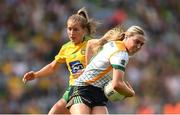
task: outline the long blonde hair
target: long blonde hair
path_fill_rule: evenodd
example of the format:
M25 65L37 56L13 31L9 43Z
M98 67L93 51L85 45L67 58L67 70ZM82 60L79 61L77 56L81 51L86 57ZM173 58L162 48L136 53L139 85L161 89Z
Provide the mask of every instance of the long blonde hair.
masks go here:
M100 50L103 45L109 41L114 41L118 40L122 41L123 40L122 37L120 37L123 32L124 34L124 30L122 26L120 25L119 25L115 27L106 32L103 37L100 38L94 45L93 49L92 49L94 54L95 54Z
M115 41L119 40L120 41L124 40L126 36L129 37L127 36L132 36L136 34L138 34L144 36L145 36L145 32L144 31L141 27L137 26L133 26L129 27L125 32L124 29L121 25L119 25L113 28L107 32L106 32L104 36L97 41L94 45L93 49L92 50L94 54L94 55L98 53L98 52L104 44L108 42L109 41Z

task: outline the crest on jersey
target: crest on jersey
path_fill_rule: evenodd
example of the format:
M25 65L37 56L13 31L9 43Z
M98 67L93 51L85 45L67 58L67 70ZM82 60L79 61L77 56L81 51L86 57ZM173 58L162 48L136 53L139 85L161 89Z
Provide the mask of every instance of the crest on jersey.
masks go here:
M114 47L114 45L112 41L110 43L111 48L112 47Z
M74 61L69 63L71 70L72 73L74 74L75 73L79 70L85 69L84 68L83 64L80 63L80 61Z
M121 60L121 64L124 65L125 65L125 60Z
M81 52L82 55L85 55L85 49L82 49Z

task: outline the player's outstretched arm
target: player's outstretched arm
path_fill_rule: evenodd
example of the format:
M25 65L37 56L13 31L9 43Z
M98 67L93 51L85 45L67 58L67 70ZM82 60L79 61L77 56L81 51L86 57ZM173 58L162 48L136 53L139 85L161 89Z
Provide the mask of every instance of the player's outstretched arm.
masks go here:
M58 66L59 65L57 61L53 60L55 61L53 61L49 64L44 67L38 71L37 72L31 71L24 74L23 79L22 79L25 84L27 82L33 80L37 78L46 77L48 75L49 75L53 73L57 70Z

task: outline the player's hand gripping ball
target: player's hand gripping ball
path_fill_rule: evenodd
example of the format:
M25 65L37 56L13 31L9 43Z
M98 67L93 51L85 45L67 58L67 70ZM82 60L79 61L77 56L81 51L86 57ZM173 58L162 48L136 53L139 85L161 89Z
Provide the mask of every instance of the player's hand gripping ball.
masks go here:
M115 90L112 88L112 81L108 82L107 84L104 88L104 93L107 98L111 101L119 101L124 99L125 97L125 96L119 93Z

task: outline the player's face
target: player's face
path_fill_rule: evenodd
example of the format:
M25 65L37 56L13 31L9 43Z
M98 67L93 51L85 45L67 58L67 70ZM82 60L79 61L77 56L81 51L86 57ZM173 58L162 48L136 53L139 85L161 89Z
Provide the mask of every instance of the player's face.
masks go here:
M145 40L144 36L140 35L136 34L138 35L131 36L128 38L127 39L125 43L126 44L126 48L127 48L130 55L132 55L141 49L141 48L145 42Z
M71 21L73 20L68 20L67 25L67 30L68 36L71 41L76 44L81 43L85 34L85 29L82 28L79 22Z

